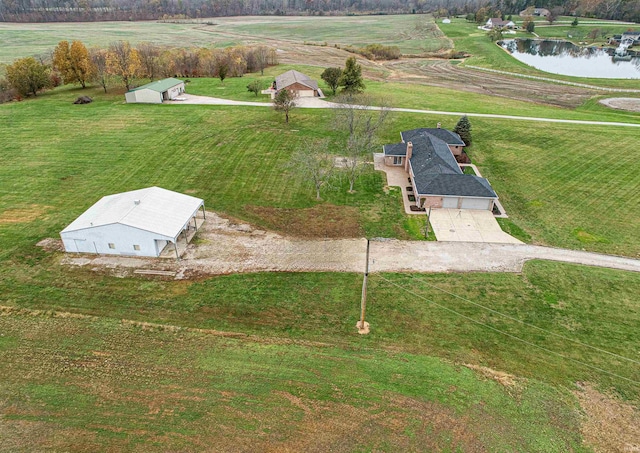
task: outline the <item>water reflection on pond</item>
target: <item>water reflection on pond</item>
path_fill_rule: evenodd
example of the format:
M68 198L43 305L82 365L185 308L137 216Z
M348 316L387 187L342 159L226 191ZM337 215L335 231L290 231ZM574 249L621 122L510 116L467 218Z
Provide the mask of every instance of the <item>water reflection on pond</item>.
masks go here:
M518 60L543 71L557 74L581 77L604 78L618 78L631 79L640 78L640 57L634 52L629 52L634 56L627 56L624 62L614 57L614 49L590 47L580 47L566 41L522 39L513 39L499 42L502 47L507 50Z

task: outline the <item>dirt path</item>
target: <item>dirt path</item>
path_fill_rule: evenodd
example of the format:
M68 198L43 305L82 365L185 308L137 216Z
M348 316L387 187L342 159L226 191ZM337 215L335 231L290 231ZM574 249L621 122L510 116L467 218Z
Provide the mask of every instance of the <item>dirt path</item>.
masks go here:
M136 270L159 270L171 272L176 279L188 279L220 274L272 271L301 272L363 272L366 256L366 240L362 238L321 240L292 238L254 228L250 225L234 223L213 213L207 213L207 221L198 233L197 244L190 244L186 253L180 261L173 259L156 259L83 255L65 255L62 261L64 265L84 266L122 276L132 275ZM526 261L532 259L543 259L640 272L640 260L578 251L521 244L501 244L379 240L371 242L370 255L370 272L519 272Z

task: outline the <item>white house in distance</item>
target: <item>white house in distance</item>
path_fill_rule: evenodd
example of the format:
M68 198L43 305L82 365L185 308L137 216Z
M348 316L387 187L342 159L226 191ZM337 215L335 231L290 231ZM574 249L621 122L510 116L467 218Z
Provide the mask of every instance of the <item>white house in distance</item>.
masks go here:
M172 244L178 258L178 239L182 234L186 239L185 244L205 220L204 200L157 187L151 187L103 197L64 229L60 234L66 252L135 256L158 257L168 244ZM202 208L202 217L197 216Z
M174 78L166 78L166 79L155 81L130 90L125 93L126 103L161 103L165 100L173 100L181 94L185 92L185 82Z

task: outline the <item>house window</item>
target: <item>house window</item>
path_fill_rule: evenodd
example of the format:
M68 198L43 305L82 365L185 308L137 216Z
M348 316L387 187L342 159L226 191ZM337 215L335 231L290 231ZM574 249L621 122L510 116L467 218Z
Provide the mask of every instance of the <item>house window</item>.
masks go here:
M138 245L133 245L133 247L135 251L139 251L140 250L140 246Z
M110 249L115 249L115 244L113 243L108 243L109 250Z
M402 163L402 156L394 156L393 163L395 165L401 165Z

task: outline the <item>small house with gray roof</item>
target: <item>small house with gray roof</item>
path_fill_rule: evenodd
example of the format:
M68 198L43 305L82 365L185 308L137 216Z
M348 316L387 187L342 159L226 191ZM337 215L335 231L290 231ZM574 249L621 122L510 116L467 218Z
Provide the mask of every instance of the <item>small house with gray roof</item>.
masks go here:
M436 128L421 128L401 132L401 142L383 146L385 166L402 166L408 174L417 205L421 207L465 209L493 210L494 203L498 198L487 179L474 175L464 174L454 156L461 154L465 145L459 135L446 129Z
M155 81L130 90L124 94L127 102L128 103L161 103L165 100L173 100L181 94L185 92L185 86L184 81L173 78L166 78L166 79Z
M274 98L276 93L282 89L286 89L294 93L298 97L322 97L322 93L318 86L317 82L301 72L294 70L290 70L278 76L277 76L272 86L269 90L265 90L264 93L271 94L272 99Z

